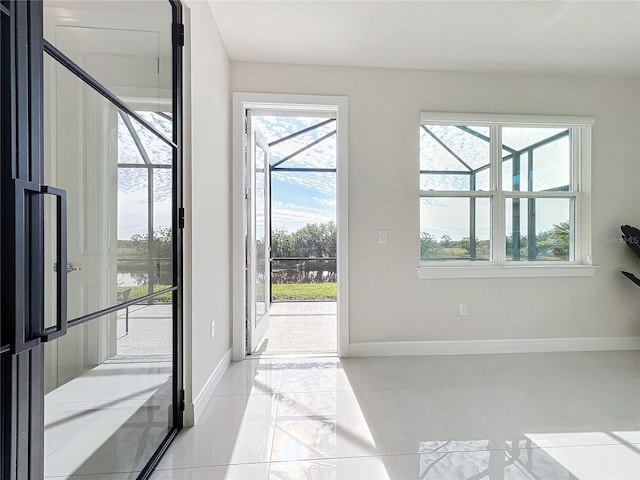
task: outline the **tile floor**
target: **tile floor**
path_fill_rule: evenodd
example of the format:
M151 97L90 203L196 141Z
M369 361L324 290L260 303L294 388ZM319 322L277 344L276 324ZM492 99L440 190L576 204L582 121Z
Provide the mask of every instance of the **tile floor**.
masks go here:
M335 357L261 358L232 364L208 404L197 426L180 433L152 476L153 480L182 479L302 480L309 479L538 480L640 480L640 351L543 354L358 358L339 359Z
M335 354L337 350L337 301L319 301L317 302L277 302L272 304L270 310L270 326L257 350L257 354L271 354L316 353Z
M132 470L141 470L167 435L169 425L172 397L172 363L170 357L142 357L138 360L128 359L117 359L103 363L45 395L44 403L45 411L44 437L45 457L45 479L79 479L83 478L110 479L112 472L126 472ZM124 478L135 478L134 474Z
M143 468L167 434L170 421L170 407L172 403L172 305L167 303L148 305L135 305L128 308L129 322L126 330L126 313L123 309L117 313L118 338L117 343L117 356L92 368L82 369L83 362L91 362L97 342L85 339L83 344L88 351L77 351L46 365L47 385L56 386L60 377L60 385L45 395L44 403L45 411L44 439L45 459L45 479L80 479L87 478L98 480L136 478L137 474L112 474ZM78 344L69 343L60 345L56 342L48 345L53 348L78 348ZM69 372L74 372L72 380Z

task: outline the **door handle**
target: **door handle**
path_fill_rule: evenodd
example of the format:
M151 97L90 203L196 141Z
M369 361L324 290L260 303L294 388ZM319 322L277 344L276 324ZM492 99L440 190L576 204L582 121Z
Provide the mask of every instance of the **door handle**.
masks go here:
M71 273L73 272L80 271L83 269L79 266L76 266L72 263L68 263L67 266L67 273ZM57 273L58 268L58 264L56 261L53 266L53 271Z
M67 333L67 274L66 269L56 269L56 282L57 286L56 295L56 325L48 328L44 328L44 317L30 319L28 299L26 295L22 294L16 295L16 326L13 331L11 349L12 353L17 354L35 348L42 342L48 342ZM56 197L56 209L57 213L56 226L56 252L58 263L62 265L67 265L67 194L65 190L15 178L14 183L15 207L16 212L15 223L15 244L26 244L31 241L26 235L30 221L42 222L42 217L32 218L33 212L30 198L42 195L50 195ZM15 257L16 279L18 285L26 284L28 267L27 249L17 248Z
M40 188L39 194L51 195L56 198L56 208L57 212L56 223L56 256L60 265L67 265L66 271L63 269L54 268L57 286L56 293L56 325L45 329L38 334L43 342L48 342L66 334L67 330L67 274L71 272L80 270L80 267L76 267L71 263L67 263L67 192L64 190L45 185Z

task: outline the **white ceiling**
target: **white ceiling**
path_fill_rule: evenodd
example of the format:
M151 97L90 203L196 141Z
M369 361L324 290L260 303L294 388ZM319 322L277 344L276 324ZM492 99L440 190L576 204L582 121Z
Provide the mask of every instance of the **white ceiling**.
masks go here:
M640 77L640 0L628 1L476 1L329 1L325 0L273 1L209 1L230 59L235 61L407 68L436 70L493 72L524 72L609 75Z

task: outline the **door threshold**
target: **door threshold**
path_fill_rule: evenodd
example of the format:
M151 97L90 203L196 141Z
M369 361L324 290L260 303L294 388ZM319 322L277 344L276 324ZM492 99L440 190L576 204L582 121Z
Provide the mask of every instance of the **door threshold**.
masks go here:
M247 356L244 358L248 360L255 359L260 359L265 358L269 359L280 358L324 358L322 357L333 358L338 357L337 351L328 351L326 352L306 352L284 353L279 353L275 352L271 353L262 353L258 352Z

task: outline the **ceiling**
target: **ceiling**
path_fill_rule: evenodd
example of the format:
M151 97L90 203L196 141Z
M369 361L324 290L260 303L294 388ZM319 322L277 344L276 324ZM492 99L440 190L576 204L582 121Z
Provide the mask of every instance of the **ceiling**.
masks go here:
M576 74L640 77L640 1L568 1L429 1L328 1L324 0L274 1L209 1L231 61L404 68L453 71Z

